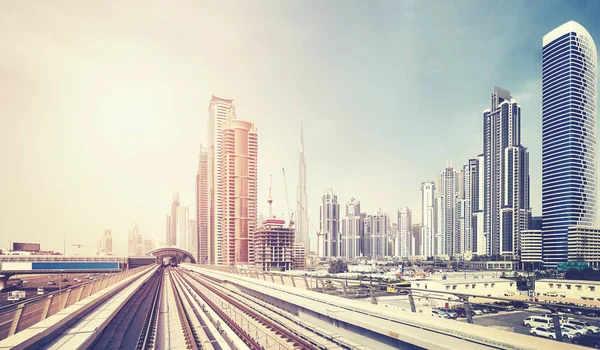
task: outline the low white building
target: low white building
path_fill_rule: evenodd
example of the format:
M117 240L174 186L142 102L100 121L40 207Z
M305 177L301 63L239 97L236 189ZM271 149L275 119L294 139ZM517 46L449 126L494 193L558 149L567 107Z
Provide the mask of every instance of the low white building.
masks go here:
M444 292L456 294L467 294L492 297L504 297L508 295L516 295L519 293L517 289L517 284L514 280L497 278L485 278L480 279L456 279L434 280L411 281L411 288L422 290L421 292L429 291L434 292Z
M600 301L600 281L572 280L544 279L535 281L535 291L538 297L543 296L559 297L566 298L584 300L592 300Z

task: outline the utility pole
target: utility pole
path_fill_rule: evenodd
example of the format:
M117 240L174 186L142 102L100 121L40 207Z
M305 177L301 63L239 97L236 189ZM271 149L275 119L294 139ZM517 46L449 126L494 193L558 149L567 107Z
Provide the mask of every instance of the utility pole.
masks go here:
M67 235L61 235L63 238L63 256L66 255L66 239Z

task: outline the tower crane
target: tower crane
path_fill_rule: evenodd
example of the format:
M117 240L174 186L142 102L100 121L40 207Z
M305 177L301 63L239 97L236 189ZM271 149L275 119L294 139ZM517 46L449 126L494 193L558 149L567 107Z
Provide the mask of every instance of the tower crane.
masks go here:
M83 244L73 244L74 247L77 247L77 253L74 255L79 255L80 248L84 246Z
M285 172L285 168L282 167L283 176L284 182L286 199L288 214L290 218L289 221L289 225L290 229L294 224L294 221L293 214L290 209L288 193L286 177Z
M272 190L271 192L272 184L272 175L270 175L269 190L268 206L269 212L269 219L273 218L272 209L272 201L273 203L272 196Z
M320 258L320 252L321 246L319 243L319 238L324 235L322 231L319 229L317 227L312 221L308 215L308 214L305 209L300 202L301 201L297 201L297 203L299 207L302 211L312 227L315 231L317 236L317 254ZM308 250L311 247L307 247Z

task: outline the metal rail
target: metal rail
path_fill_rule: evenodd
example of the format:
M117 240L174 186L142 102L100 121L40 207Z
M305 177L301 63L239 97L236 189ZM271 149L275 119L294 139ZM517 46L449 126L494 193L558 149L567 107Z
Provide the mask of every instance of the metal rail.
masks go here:
M306 341L287 329L282 327L278 324L258 313L254 310L250 308L224 293L215 288L211 285L203 281L199 278L188 272L184 271L185 274L221 298L239 309L253 318L266 325L295 343L303 349L317 349L314 345ZM234 329L239 327L225 315L220 315L221 317L225 316L233 323ZM210 305L213 309L218 310L214 305ZM197 289L198 294L202 295L202 293ZM210 301L206 297L205 301ZM244 335L245 332L241 331ZM196 288L193 285L192 288Z
M193 350L197 350L201 348L200 342L192 328L190 319L188 314L183 306L181 293L177 288L172 275L169 270L169 277L170 281L173 286L174 295L178 313L181 324L188 348Z
M160 302L161 290L163 274L162 269L159 273L158 287L156 289L150 309L144 321L142 328L136 347L137 350L141 350L154 349L154 343L156 338L156 334L158 323L158 311L160 307Z

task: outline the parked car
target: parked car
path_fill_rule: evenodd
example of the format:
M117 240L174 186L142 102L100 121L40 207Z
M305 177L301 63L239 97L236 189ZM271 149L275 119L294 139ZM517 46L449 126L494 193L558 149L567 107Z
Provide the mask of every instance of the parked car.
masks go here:
M463 318L467 317L466 316L466 310L462 307L457 307L459 308L454 308L453 311L457 313L458 317Z
M553 328L537 327L535 327L530 330L530 334L534 335L535 336L545 337L551 339L556 339L555 329Z
M580 336L588 334L588 332L592 332L584 328L584 327L572 324L566 323L561 325L561 328L563 328L569 331L569 334L572 334L574 338L574 336Z
M450 318L448 314L444 312L437 309L432 309L432 316L436 316L440 318L448 319Z
M552 326L553 325L553 321L551 318L542 316L530 316L524 319L522 324L527 327L533 328L540 327L547 328Z
M586 310L585 309L584 315L588 317L599 317L600 315L600 311Z
M578 337L582 335L582 330L584 333L584 331L580 326L578 330L577 327L571 326L573 327L566 327L565 325L561 325L561 332L563 337L565 338L572 339Z
M589 336L584 336L575 338L573 341L574 344L595 348L600 348L600 337L592 336L587 335Z
M449 317L449 318L454 319L458 318L458 314L453 310L448 308L440 308L439 310L446 313Z
M37 295L44 295L45 291L43 287L38 287L37 290Z
M519 309L528 309L530 305L524 302L518 301L513 301L515 302L511 302L511 304L514 308Z
M20 301L26 298L26 292L24 291L11 291L9 292L8 293L7 300L11 302L15 302Z
M471 309L474 315L483 315L483 311L481 309L472 307Z
M47 285L56 285L56 282L53 280L51 280L47 282Z
M572 325L579 326L586 330L588 334L593 333L600 333L600 327L593 325L588 322L584 321L574 320L570 319L565 325Z

